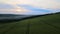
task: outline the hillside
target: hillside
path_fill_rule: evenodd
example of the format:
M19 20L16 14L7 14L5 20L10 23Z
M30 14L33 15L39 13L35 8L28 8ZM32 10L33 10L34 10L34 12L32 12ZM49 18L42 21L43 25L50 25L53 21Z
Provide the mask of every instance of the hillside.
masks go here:
M37 17L24 20L16 22L7 23L1 24L0 22L0 34L60 34L60 13L58 14L49 15Z
M0 14L0 18L2 16L15 16L17 15L11 14Z
M29 17L31 17L27 15L15 14L0 14L0 22L5 22L9 21L7 22L15 20L19 20L23 18Z

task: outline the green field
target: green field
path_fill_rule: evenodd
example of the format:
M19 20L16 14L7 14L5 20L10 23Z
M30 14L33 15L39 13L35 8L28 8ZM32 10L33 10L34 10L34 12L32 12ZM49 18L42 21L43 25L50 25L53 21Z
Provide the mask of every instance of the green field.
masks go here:
M2 24L1 22L0 25L0 34L60 34L60 14L53 14L55 15L50 15L38 17L24 20L16 22L6 23Z

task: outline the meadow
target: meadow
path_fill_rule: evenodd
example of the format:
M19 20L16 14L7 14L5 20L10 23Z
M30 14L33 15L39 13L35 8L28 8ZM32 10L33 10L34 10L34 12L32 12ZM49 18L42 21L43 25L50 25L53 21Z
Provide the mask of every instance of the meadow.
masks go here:
M60 12L59 14L55 14L43 16L33 18L27 19L22 20L13 22L1 23L0 21L0 34L60 34Z

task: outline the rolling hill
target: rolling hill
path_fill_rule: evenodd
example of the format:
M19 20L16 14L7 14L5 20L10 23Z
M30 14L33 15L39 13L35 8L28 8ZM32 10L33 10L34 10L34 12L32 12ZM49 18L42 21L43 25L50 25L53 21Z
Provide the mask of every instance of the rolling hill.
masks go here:
M14 14L0 14L0 22L7 22L8 21L19 20L23 18L29 17L31 16L26 15Z
M10 22L6 23L1 23L0 21L0 34L60 34L60 13L56 14L55 14L43 16L32 18L19 21L15 22L14 22L8 23Z

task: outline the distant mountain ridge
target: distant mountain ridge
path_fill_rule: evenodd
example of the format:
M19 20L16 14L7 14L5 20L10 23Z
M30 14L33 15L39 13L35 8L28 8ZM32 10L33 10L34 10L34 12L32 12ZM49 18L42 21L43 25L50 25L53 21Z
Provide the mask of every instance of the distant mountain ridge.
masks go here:
M9 21L13 20L11 21L21 19L29 16L24 15L22 15L18 14L20 15L16 14L0 14L0 22L3 21L8 21L9 19Z
M0 16L14 16L16 15L10 14L0 14Z
M15 14L17 15L13 14L0 14L0 22L6 21L4 22L11 21L17 21L21 20L34 18L44 16L49 15L60 14L60 12L56 13L54 13L41 15L19 15Z
M14 16L23 16L23 15L11 14L0 14L0 17L4 17L7 16L5 17Z

